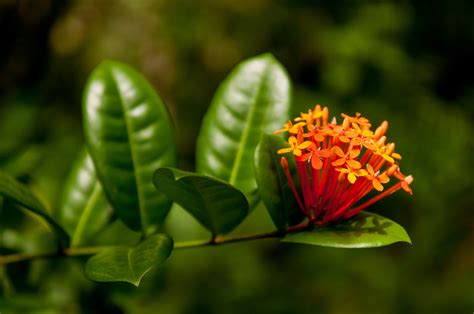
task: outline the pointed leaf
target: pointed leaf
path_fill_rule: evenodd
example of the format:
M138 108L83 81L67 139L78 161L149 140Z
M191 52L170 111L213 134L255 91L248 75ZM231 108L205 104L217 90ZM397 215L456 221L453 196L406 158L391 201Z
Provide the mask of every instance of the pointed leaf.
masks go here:
M165 234L156 234L151 236L141 243L134 247L118 247L108 248L90 258L85 265L85 274L91 280L102 282L117 282L119 281L128 282L138 287L143 276L153 268L161 265L171 254L173 247L173 240Z
M142 228L143 231L150 232L163 222L170 208L171 204L164 195L157 193L152 183L154 169L165 166L174 166L176 162L176 146L169 115L161 100L144 77L130 67L117 62L107 61L98 66L91 75L85 89L83 106L85 135L88 148L104 190L117 215L126 225L135 230Z
M63 247L67 247L69 244L69 237L66 231L51 217L42 203L27 187L16 180L8 174L0 171L0 195L5 197L24 207L28 210L40 216L45 219L57 236Z
M248 203L243 193L226 182L219 179L171 168L160 168L155 173L153 181L158 190L164 193L172 200L181 206L197 219L200 223L215 235L228 233L241 223L248 213Z
M301 222L305 217L299 208L296 200L293 194L284 171L281 165L281 155L277 154L278 149L286 146L284 140L279 136L268 134L264 134L256 150L255 159L255 174L258 186L258 190L261 198L275 225L280 230L285 230L288 226L292 226ZM287 158L291 175L296 173L296 165L293 156Z
M83 150L76 161L66 183L62 202L59 213L60 217L60 221L71 236L71 246L78 246L83 244L98 232L104 228L110 220L112 214L112 210L106 198L101 185L97 178L94 166L87 150Z
M255 149L262 133L268 133L280 128L288 119L290 111L291 85L286 71L276 59L271 54L265 54L245 61L237 66L219 87L204 119L197 143L197 171L217 177L229 182L244 192L253 208L258 200L257 186L253 169L253 161Z
M328 227L320 228L316 228L310 231L303 231L286 235L282 241L331 247L344 248L365 248L385 246L397 242L406 242L411 244L411 240L403 227L391 220L380 215L367 212L361 212L349 221Z

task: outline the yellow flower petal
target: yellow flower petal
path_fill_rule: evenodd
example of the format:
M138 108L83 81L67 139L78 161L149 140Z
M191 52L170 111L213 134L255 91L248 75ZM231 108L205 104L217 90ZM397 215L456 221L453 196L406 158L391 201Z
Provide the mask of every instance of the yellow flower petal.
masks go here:
M349 173L348 175L348 179L351 184L354 184L357 179L356 175L353 173Z
M383 189L384 189L382 184L376 179L375 179L373 180L372 181L373 187L378 191L383 191Z

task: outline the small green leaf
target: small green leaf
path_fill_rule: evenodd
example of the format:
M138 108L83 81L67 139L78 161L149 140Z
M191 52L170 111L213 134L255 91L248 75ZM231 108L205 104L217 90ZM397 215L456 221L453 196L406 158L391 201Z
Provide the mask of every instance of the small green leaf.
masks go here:
M22 206L46 220L53 230L59 239L62 246L66 248L69 244L70 239L67 233L48 213L45 207L39 199L24 185L20 183L7 173L0 172L0 195L5 197Z
M245 61L238 65L219 87L214 97L211 105L204 119L197 143L197 152L196 157L197 171L203 173L223 179L243 191L253 208L258 201L257 185L253 169L253 161L255 149L260 139L261 134L268 133L280 128L289 119L291 92L291 82L284 68L271 54L265 54Z
M362 212L350 220L336 225L320 228L316 228L310 231L306 231L291 233L285 236L282 241L287 242L298 243L341 248L365 248L385 246L397 242L406 242L411 244L411 240L403 227L391 220L380 215L368 212Z
M94 166L87 150L83 150L78 157L69 176L64 189L62 202L59 213L60 217L60 221L71 236L71 246L78 246L83 244L90 240L96 233L104 228L110 220L112 214L112 210L106 198L101 185L97 178Z
M281 155L277 154L278 149L286 146L285 141L276 135L264 134L256 150L255 159L255 174L258 186L259 194L275 225L280 230L285 230L288 226L292 226L301 222L305 217L299 208L296 200L292 192L286 176L281 164ZM296 167L294 158L287 158L291 175L296 172Z
M108 199L115 210L118 217L129 227L134 230L141 230L151 234L164 220L169 211L171 204L165 196L157 193L152 183L153 172L156 168L176 165L176 144L169 115L162 101L144 77L129 66L117 62L107 61L99 65L92 73L85 88L83 105L85 138L98 175Z
M192 215L206 228L216 235L228 233L241 223L247 215L249 211L248 203L243 193L226 182L212 177L182 171L177 169L169 168L160 168L155 173L153 181L157 189L165 194L172 200L181 206Z
M164 234L156 234L151 236L135 247L118 247L108 248L90 258L85 265L85 274L91 280L102 282L118 282L116 281L128 282L138 287L143 276L154 267L159 266L169 257L173 249L173 240L168 236Z

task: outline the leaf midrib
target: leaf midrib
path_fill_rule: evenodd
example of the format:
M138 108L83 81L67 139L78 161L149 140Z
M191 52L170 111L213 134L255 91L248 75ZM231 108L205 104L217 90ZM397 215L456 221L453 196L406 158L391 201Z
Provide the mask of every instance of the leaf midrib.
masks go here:
M257 101L260 99L262 92L262 87L267 77L270 66L269 64L265 64L265 68L261 77L258 87L257 92L252 100L252 104L247 120L247 122L242 133L240 144L234 161L234 165L229 179L230 184L235 185L243 155L246 147L249 134L255 115Z
M98 199L101 193L101 187L99 182L96 182L90 197L86 204L85 208L81 216L77 225L71 241L71 246L75 246L80 244L80 240L84 232L86 224L89 220L92 213L92 210Z
M130 123L131 125L130 119L127 114L127 109L124 105L124 100L122 96L122 91L119 87L119 85L113 72L113 70L110 70L110 75L112 80L114 84L113 85L115 89L120 100L120 105L121 105L127 133L127 137L129 145L130 154L132 161L133 170L136 187L136 190L139 203L139 207L141 227L144 232L148 223L148 221L146 213L143 207L143 196L140 191L139 187L140 183L136 172L136 158L133 147L135 145L133 141L130 136L131 132Z

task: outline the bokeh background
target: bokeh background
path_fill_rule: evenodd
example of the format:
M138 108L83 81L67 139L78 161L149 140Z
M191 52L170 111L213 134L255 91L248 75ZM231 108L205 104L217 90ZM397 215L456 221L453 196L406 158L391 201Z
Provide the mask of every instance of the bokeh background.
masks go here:
M284 244L271 240L176 252L164 267L147 275L138 290L127 284L95 284L82 276L83 259L40 261L0 268L0 313L417 313L472 313L474 309L474 210L473 167L474 51L474 1L399 1L169 0L0 0L0 168L14 175L35 190L54 212L59 206L63 185L74 158L83 145L81 118L81 92L88 74L102 60L110 58L129 63L145 74L165 101L174 118L179 146L180 167L193 170L195 142L202 118L219 83L239 61L264 52L272 52L288 70L294 84L294 114L318 104L329 105L331 114L363 112L375 125L386 119L390 121L389 136L403 156L402 169L414 175L413 196L398 193L370 208L406 226L414 245L398 244L379 249L347 250ZM4 201L0 215L0 253L41 250L52 245L50 233L41 222L21 211L10 210L12 203ZM168 222L170 231L177 240L207 236L180 208L174 208ZM263 209L259 207L236 232L272 229L270 219ZM133 240L137 237L117 224L97 238L101 241Z

